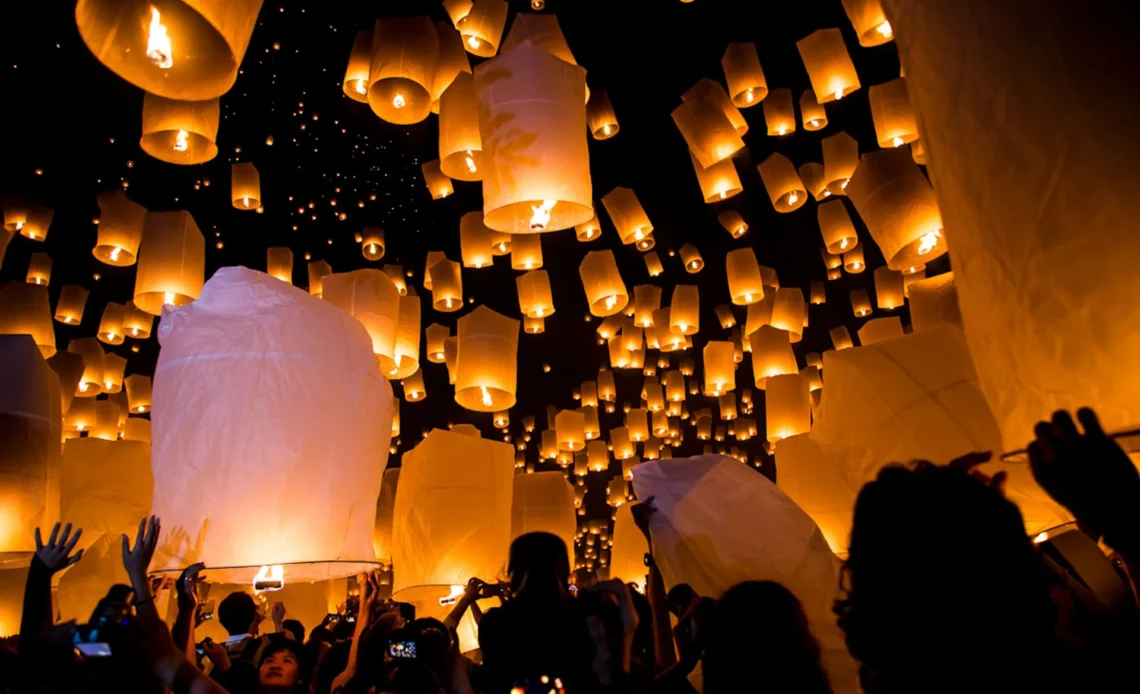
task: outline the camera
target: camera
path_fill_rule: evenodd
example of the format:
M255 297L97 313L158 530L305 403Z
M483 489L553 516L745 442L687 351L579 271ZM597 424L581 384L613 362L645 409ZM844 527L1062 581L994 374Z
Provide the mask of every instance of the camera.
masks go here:
M107 657L112 655L114 644L122 642L123 633L135 620L129 600L134 592L128 585L116 584L111 587L107 595L98 602L88 623L77 626L73 638L73 646L85 657Z
M389 642L387 652L388 657L395 659L415 659L417 652L417 646L415 641L409 640L393 640Z

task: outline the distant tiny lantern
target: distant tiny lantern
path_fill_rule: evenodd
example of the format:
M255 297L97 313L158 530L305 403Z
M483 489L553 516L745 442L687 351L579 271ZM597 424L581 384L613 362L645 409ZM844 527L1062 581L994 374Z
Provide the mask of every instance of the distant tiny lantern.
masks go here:
M64 285L61 289L54 315L56 321L69 325L79 325L82 321L85 305L90 292L84 287L77 285Z
M468 52L479 57L488 58L495 56L502 38L509 7L506 0L475 0L467 14L455 24L463 37L465 48Z
M595 90L590 93L590 97L587 107L587 120L592 136L597 140L605 140L617 135L619 127L615 112L607 94L604 90Z
M663 266L658 256L654 251L643 255L643 258L646 265L649 276L654 277L658 276L663 273Z
M695 285L675 285L670 304L669 331L676 335L689 335L696 334L699 330L699 288Z
M427 16L378 19L375 24L369 73L368 101L374 113L386 122L403 125L421 122L430 114L432 101L431 92L439 62L439 39L434 25Z
M848 194L891 269L904 270L930 262L948 251L940 210L931 185L907 152L899 150L882 150L864 155L848 187Z
M774 153L757 167L773 205L777 212L785 213L793 211L801 207L807 201L807 192L794 166L790 160L778 153Z
M893 30L883 11L881 0L842 0L843 7L854 28L861 46L868 47L880 45L893 40Z
M809 432L811 427L811 400L808 380L799 373L774 376L768 379L765 395L765 404L767 439L771 444L788 437Z
M833 195L845 195L848 183L859 164L858 142L845 132L841 132L823 139L821 143L823 155L824 177L828 191Z
M546 271L538 270L528 272L516 278L521 313L528 318L545 318L555 312L552 297L549 277Z
M900 77L883 84L869 87L869 101L877 139L880 147L887 148L898 147L918 140L918 130L915 115L909 101L906 78Z
M26 283L12 282L0 287L0 335L30 335L45 359L53 356L56 352L55 337L47 288Z
M440 161L437 159L426 162L420 166L423 174L425 183L434 200L442 199L450 195L454 192L453 184L450 178L443 174L440 168Z
M783 136L796 131L796 124L793 97L791 90L786 88L775 88L770 91L768 96L763 103L764 115L768 136Z
M739 238L745 234L748 230L748 226L740 214L740 213L734 210L727 210L720 213L717 218L720 223L730 234L734 238Z
M735 367L733 343L729 341L708 341L703 351L705 379L704 383L705 395L716 396L735 390Z
M558 231L589 221L594 214L586 131L585 70L561 60L526 40L475 69L475 88L479 106L479 122L483 148L483 188L485 223L491 228L505 233L532 233ZM506 3L501 0L478 0L473 13L479 10L481 3L500 3L505 18Z
M368 103L369 74L372 55L373 32L366 30L362 30L357 32L350 54L344 78L342 82L342 92L353 100L362 103Z
M704 266L704 262L700 255L699 251L696 247L689 243L685 243L679 250L679 254L686 271L690 274L694 274L701 271Z
M447 312L454 312L460 310L464 305L461 271L460 264L445 258L431 266L431 287L433 307L436 311Z
M218 149L216 144L220 115L220 105L218 99L202 101L177 101L146 93L143 102L141 149L152 157L168 163L187 165L203 163L211 160L217 155Z
M858 245L843 254L843 265L845 270L852 274L857 274L861 273L865 270L866 266L864 258L864 250L862 245Z
M855 317L864 317L872 314L872 305L867 290L862 288L851 290L850 295L850 300Z
M250 162L234 163L231 168L232 184L231 200L234 208L241 210L256 210L261 204L260 178L259 173L255 166Z
M861 87L859 79L845 45L840 29L819 29L796 43L819 103L823 104L840 99Z
M633 244L646 238L653 230L653 226L632 189L621 187L617 187L602 197L602 202L614 225L623 244Z
M905 300L902 274L887 267L880 267L875 270L874 274L876 301L879 309L892 310L902 306Z
M383 258L385 253L385 241L384 230L380 227L365 227L361 235L361 247L363 256L370 261L377 261Z
M161 315L163 305L180 306L198 298L203 287L205 268L205 241L193 218L188 211L147 212L139 253L134 292L134 303L140 309L152 315Z
M537 234L520 234L511 236L511 261L512 269L526 271L541 268L543 264L543 259L541 242L542 236Z
M603 317L610 316L620 313L628 303L628 294L611 250L589 252L580 264L579 272L592 315Z
M115 190L98 196L98 201L101 211L97 233L97 238L93 253L96 258L104 263L115 266L129 266L135 263L145 221L147 210L140 205L129 200L123 190Z
M99 340L109 345L119 345L123 343L125 338L123 329L124 305L116 302L109 302L105 307L100 322L97 336Z
M483 172L481 168L482 144L479 127L478 108L474 79L471 74L460 72L440 97L439 122L439 153L441 170L451 178L467 181L483 180Z
M763 101L768 94L766 80L754 43L730 43L721 61L729 92L734 104L740 108L751 107Z
M513 407L516 401L517 353L520 321L499 314L484 306L479 306L475 310L459 319L457 326L457 343L455 398L458 404L473 411L492 412Z

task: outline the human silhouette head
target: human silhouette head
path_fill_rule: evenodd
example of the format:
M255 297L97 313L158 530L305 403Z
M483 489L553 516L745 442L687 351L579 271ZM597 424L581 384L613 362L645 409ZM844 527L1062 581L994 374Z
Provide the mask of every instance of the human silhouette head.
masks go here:
M250 595L241 591L235 591L226 596L219 605L217 612L219 622L229 635L233 636L247 633L254 634L258 618L256 603Z
M532 532L520 536L513 541L510 548L508 568L511 592L516 597L541 594L559 593L565 590L569 582L570 570L567 547L564 541L556 535L544 532Z

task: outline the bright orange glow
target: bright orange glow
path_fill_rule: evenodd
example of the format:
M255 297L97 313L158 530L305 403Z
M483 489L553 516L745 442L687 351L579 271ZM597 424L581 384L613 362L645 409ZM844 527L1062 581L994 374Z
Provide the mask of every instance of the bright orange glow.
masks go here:
M156 66L162 69L169 69L173 67L172 45L166 26L162 24L159 10L151 5L151 18L148 30L146 55Z

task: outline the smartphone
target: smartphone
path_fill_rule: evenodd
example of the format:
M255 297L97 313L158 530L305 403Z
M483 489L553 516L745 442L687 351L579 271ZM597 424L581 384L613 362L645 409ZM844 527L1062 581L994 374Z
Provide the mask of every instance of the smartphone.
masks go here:
M337 622L340 618L340 615L337 613L327 613L326 620L331 623Z
M212 620L215 615L216 601L210 600L199 606L199 618L203 621Z
M416 659L416 643L413 641L390 641L388 648L387 653L390 658L399 659Z
M74 647L85 657L110 657L112 654L110 644L102 642L88 642L84 643L76 643Z

